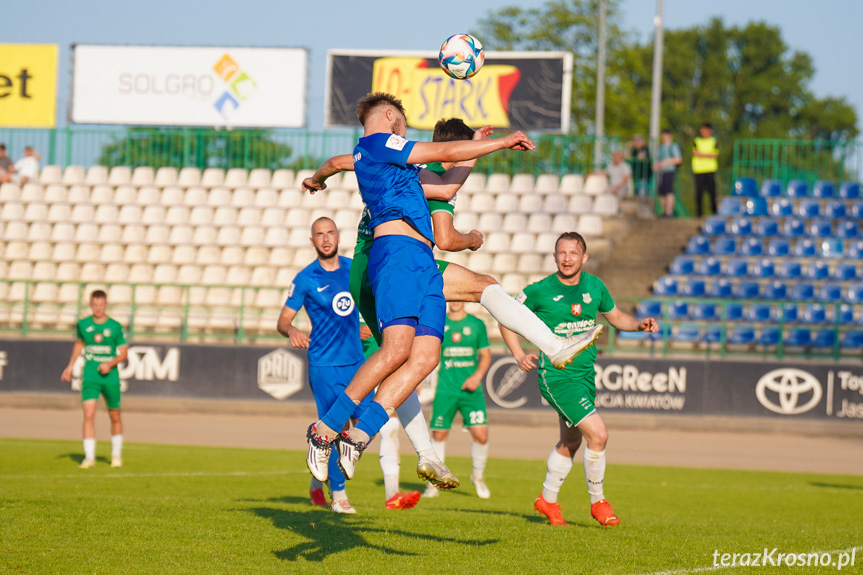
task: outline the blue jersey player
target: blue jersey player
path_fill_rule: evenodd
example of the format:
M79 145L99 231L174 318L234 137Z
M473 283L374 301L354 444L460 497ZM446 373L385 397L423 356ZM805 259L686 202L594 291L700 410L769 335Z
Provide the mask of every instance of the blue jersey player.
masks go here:
M370 93L357 103L357 114L365 132L354 151L354 166L362 198L370 214L374 240L369 257L368 270L383 339L380 350L371 356L358 371L348 387L325 416L310 426L308 431L309 447L307 464L314 477L322 481L327 478L330 453L334 442L338 442L339 464L348 479L352 477L357 462L368 441L376 434L398 407L438 363L445 322L446 306L442 291L443 282L431 252L434 240L429 209L418 175L418 165L433 162L467 161L502 149L531 150L536 147L522 132L516 132L499 139L425 143L406 140L405 110L398 99L385 93ZM458 487L458 481L436 457L418 464L418 477L442 487ZM348 433L338 434L360 403L379 384L375 398Z
M308 349L309 381L320 417L326 413L347 386L364 360L359 328L359 316L350 292L349 283L351 259L338 256L339 233L333 221L324 217L313 222L311 242L317 253L317 259L297 274L290 289L289 296L278 320L277 329L297 349ZM346 497L345 478L337 465L337 454L333 453L328 464L332 510L341 513L356 513ZM291 324L295 316L304 306L312 324L310 337ZM321 482L313 478L310 488L312 504L326 506ZM369 395L353 410L356 417L368 406L373 396Z

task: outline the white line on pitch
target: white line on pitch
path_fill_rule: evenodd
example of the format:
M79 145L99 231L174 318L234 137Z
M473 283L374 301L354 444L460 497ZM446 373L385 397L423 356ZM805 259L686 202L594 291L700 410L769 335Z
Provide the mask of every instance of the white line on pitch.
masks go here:
M640 574L638 575L676 575L714 571L726 569L734 567L745 567L747 566L735 565L730 565L724 566L721 565L717 566L713 566L665 571L654 572L650 573ZM804 554L816 554L821 555L826 554L833 555L841 553L850 553L856 550L863 550L863 547L853 547L851 548L838 550L824 551L818 551L800 552ZM792 553L798 555L801 553Z
M105 478L109 479L116 478L142 478L165 477L195 477L228 476L249 476L282 475L308 473L307 469L299 470L257 471L193 472L138 473L111 473L96 475L84 471L75 474L59 475L0 475L0 480L7 479L41 479L64 478L96 478L100 479Z

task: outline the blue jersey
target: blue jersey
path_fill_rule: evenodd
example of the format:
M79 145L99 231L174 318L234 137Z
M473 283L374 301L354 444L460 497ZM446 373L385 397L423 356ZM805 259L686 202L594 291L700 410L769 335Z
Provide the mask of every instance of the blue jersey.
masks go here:
M357 309L350 293L349 282L351 259L339 256L340 269L330 272L324 270L317 259L298 273L289 289L289 297L284 305L298 312L304 305L312 324L311 339L308 352L309 365L320 366L344 366L363 361L364 357L359 332L359 318Z
M429 209L419 178L420 167L406 162L415 143L394 134L378 133L361 138L354 150L354 167L363 201L368 209L371 220L369 227L373 228L388 221L403 219L429 241L434 242Z

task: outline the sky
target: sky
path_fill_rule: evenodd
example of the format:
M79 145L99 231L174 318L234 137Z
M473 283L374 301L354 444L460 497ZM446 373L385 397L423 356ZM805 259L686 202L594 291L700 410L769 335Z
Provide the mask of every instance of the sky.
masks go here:
M70 47L71 43L297 47L309 49L308 128L315 131L323 129L325 62L327 49L437 50L443 40L451 34L475 30L490 11L517 3L504 0L475 0L458 4L457 10L446 4L409 1L348 0L249 0L243 3L223 0L148 0L144 2L86 0L77 3L66 0L44 0L38 2L14 1L4 7L4 27L0 41L7 43L44 43L61 45L57 120L64 125L70 84ZM728 25L761 20L780 27L787 46L811 54L817 71L810 87L817 96L844 96L863 116L863 74L859 74L856 39L863 16L863 3L859 0L823 0L817 4L809 0L723 0L719 2L697 2L690 0L664 0L665 29L683 28L706 23L713 15L723 18ZM646 39L651 37L656 6L655 0L622 0L623 26ZM522 8L542 7L542 0L519 0Z

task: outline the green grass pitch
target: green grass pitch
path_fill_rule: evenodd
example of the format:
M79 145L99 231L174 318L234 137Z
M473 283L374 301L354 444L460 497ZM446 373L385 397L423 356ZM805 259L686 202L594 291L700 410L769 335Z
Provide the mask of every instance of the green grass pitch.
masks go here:
M377 453L368 453L359 465L357 478L348 484L348 496L359 513L349 517L310 506L304 453L293 451L185 447L126 444L123 469L108 468L108 442L100 442L97 468L79 470L80 442L0 440L0 573L196 573L363 573L606 573L701 572L714 565L713 551L742 553L777 547L780 552L834 551L863 545L863 477L609 465L605 492L623 521L618 528L601 528L590 516L581 465L576 465L560 497L569 526L554 528L531 509L545 474L545 447L538 448L536 461L490 459L486 476L493 498L478 500L469 482L469 459L450 457L449 466L465 481L461 489L421 502L411 511L385 511ZM402 456L402 488L424 489L413 473L415 458ZM755 572L836 572L836 568L769 567ZM861 572L862 547L856 552L856 565L843 571ZM722 569L726 573L752 573L753 567Z

